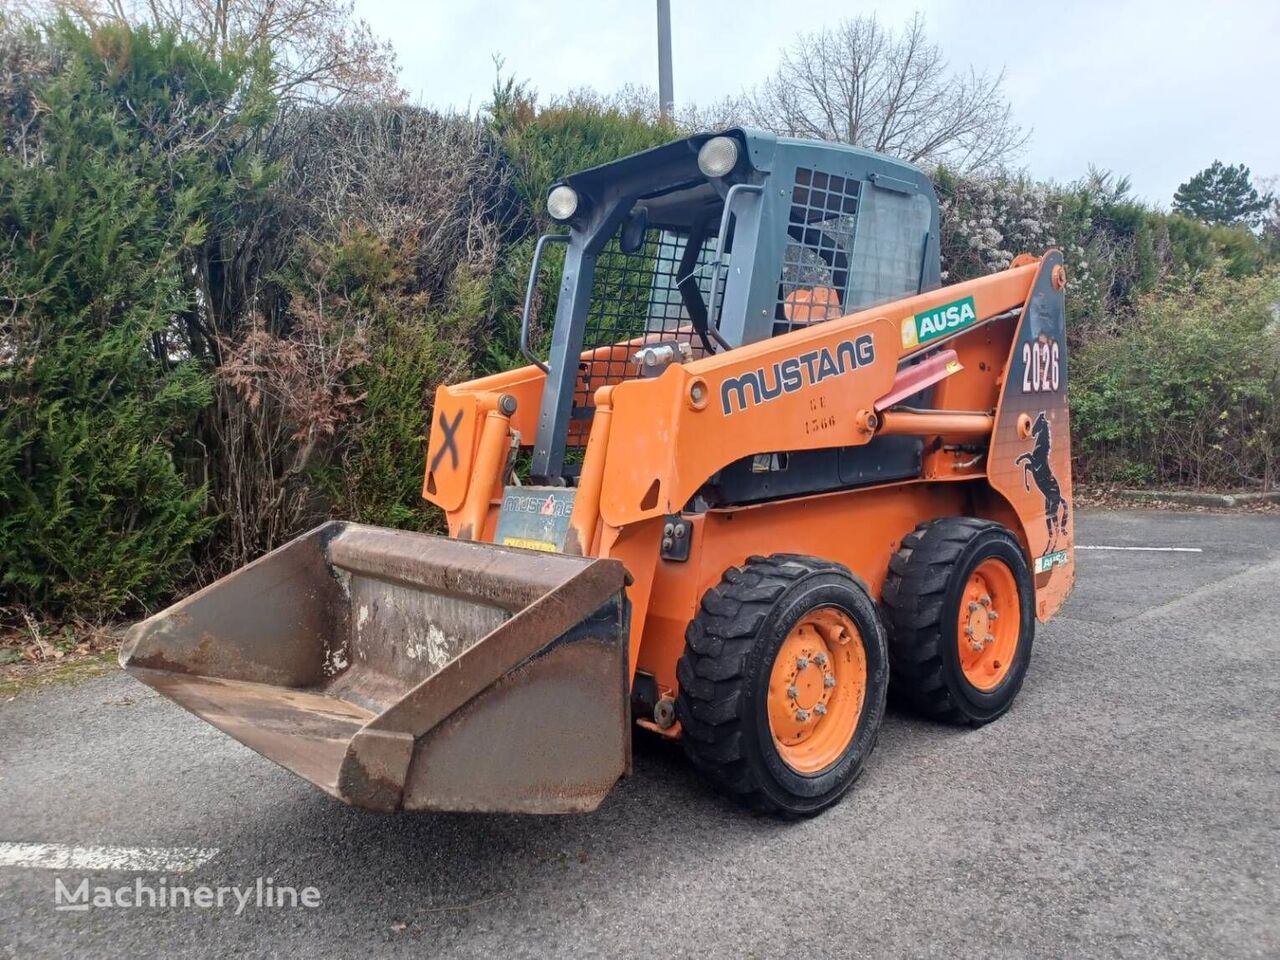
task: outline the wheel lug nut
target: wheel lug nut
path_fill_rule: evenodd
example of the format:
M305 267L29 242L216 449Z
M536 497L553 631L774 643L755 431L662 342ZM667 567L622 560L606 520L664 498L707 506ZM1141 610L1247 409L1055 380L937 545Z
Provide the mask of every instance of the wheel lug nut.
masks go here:
M976 652L980 652L983 648L984 644L980 641L971 641L970 645L972 650Z
M795 717L798 722L807 722L809 718L809 712L803 709L797 711Z
M968 611L972 613L978 610L980 606L979 602L974 601L970 601L968 605Z
M809 664L809 659L806 657L798 657L796 660L796 668L802 670L807 668Z
M828 689L832 688L836 685L836 680L834 676L830 674L824 675L824 687Z
M787 696L793 699L798 696L798 688L793 685L787 688Z
M975 632L973 626L966 626L964 630L965 636L971 638L975 636Z
M991 597L988 595L984 595L978 600L983 606L988 607L991 605Z
M990 610L987 616L990 621L994 621L999 619L999 614L994 610Z
M994 638L993 634L987 633L984 639L984 643L993 643L995 638Z
M828 663L828 659L826 655L820 653L814 657L814 662L820 667L825 667Z
M813 711L816 715L821 716L825 715L827 712L827 707L823 704L820 703L814 706Z

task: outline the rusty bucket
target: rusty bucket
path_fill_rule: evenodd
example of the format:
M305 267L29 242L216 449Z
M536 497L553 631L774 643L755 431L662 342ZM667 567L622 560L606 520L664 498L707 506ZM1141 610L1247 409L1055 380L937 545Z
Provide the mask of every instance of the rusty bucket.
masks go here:
M629 765L627 610L620 562L551 554L346 523L329 523L313 530L130 629L120 661L132 675L242 743L347 803L373 810L440 810L554 813L593 810Z

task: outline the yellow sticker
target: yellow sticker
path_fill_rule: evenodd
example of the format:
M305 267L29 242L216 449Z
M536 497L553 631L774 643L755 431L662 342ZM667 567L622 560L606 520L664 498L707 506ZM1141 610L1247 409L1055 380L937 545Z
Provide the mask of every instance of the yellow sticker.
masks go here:
M503 545L511 546L545 552L559 552L555 544L550 542L531 539L508 537L503 539Z
M901 335L903 347L908 349L914 347L918 344L917 330L914 316L904 318L901 322Z

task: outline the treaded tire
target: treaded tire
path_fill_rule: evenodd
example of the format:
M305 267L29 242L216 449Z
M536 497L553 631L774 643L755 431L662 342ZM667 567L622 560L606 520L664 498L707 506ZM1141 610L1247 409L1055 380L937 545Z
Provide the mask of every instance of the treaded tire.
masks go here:
M865 585L843 565L805 555L780 554L750 557L745 564L726 570L720 583L704 595L699 612L686 630L686 646L676 668L680 687L675 706L683 730L682 743L691 763L714 788L753 810L790 817L813 816L838 801L857 779L876 743L883 716L889 675L885 628ZM808 612L819 607L835 607L848 615L861 634L866 662L866 685L861 713L851 741L835 761L814 774L799 774L782 760L773 741L768 717L768 687L775 656L795 624Z
M925 717L977 727L993 721L1007 711L1021 688L1030 662L1035 628L1033 582L1022 547L1012 532L996 522L967 517L947 517L923 523L907 536L890 562L890 570L880 596L889 624L889 648L893 696ZM1006 562L1017 584L1021 622L1013 662L1000 684L988 691L981 690L966 679L960 661L958 612L964 588L973 570L984 560L994 557Z

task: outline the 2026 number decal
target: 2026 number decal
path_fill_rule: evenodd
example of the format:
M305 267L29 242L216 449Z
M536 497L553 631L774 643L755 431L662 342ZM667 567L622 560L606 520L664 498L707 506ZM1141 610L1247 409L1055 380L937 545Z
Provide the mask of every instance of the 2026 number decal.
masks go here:
M1023 374L1022 393L1033 393L1056 392L1060 384L1060 348L1057 340L1040 339L1032 342L1023 342L1022 347Z

